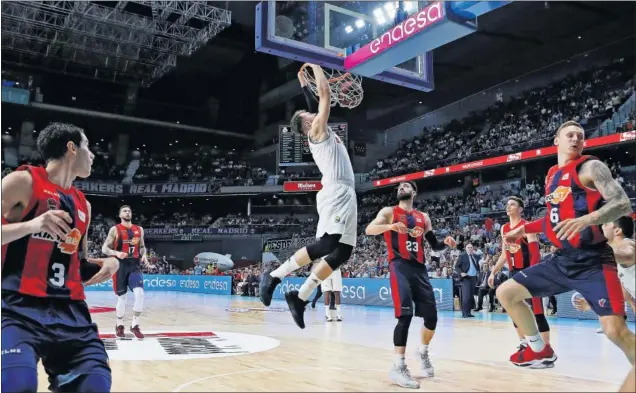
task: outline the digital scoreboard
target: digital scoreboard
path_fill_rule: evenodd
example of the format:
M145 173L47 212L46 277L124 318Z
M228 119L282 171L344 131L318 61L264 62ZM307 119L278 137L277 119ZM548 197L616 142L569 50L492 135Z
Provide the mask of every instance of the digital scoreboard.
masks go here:
M279 125L279 137L278 158L279 166L290 166L315 165L308 145L307 137L298 135L292 132L290 126L286 125ZM345 121L340 123L329 123L328 125L340 138L348 150L348 125Z

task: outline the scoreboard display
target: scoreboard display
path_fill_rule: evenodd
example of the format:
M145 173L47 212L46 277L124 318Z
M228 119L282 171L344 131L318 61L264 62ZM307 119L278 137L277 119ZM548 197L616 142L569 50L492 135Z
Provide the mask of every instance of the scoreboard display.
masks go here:
M298 135L292 132L288 125L279 125L279 140L278 157L279 167L289 166L315 165L309 147L307 137ZM328 126L337 134L348 149L348 125L345 121L338 123L328 123Z

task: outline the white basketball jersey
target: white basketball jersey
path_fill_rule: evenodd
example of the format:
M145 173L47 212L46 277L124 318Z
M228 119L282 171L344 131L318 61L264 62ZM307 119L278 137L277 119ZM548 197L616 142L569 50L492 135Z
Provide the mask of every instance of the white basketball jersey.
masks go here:
M323 185L334 183L350 183L351 187L355 185L355 177L351 162L346 147L339 137L328 127L329 136L325 141L318 143L313 143L309 139L309 147L315 162L322 175L321 181Z
M636 265L632 265L626 268L618 264L618 273L620 280L624 287L631 296L636 299Z

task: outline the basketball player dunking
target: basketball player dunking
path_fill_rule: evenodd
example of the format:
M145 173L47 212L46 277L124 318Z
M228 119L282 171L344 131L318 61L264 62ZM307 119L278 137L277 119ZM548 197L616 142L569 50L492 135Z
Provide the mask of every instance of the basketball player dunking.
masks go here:
M493 289L496 275L503 267L507 261L511 278L520 272L529 267L537 264L541 258L538 240L536 234L529 234L513 242L507 243L504 236L512 230L528 222L521 217L524 207L523 201L517 197L509 197L506 206L506 212L510 220L509 222L502 226L501 230L503 250L488 279L488 285ZM550 332L550 328L544 312L543 302L541 298L533 298L527 301L533 311L539 331L545 343L549 345ZM522 332L514 325L518 336L520 340L520 345L519 349L528 345Z
M636 254L635 243L632 238L634 233L634 223L632 218L628 216L624 216L611 223L607 223L602 226L603 233L614 252L625 299L630 305L634 314L636 315ZM633 365L632 368L621 388L619 392L632 392L636 391L636 371ZM591 308L585 299L579 298L576 304L576 308L582 311L586 311Z
M456 247L455 240L449 236L440 244L432 231L432 224L428 215L413 208L413 202L417 192L416 184L409 182L403 182L398 186L397 197L399 201L397 206L383 208L367 227L365 233L369 235L384 234L388 250L388 257L390 265L390 279L392 296L394 304L395 316L398 320L393 337L395 352L394 364L389 376L392 381L402 387L418 389L420 384L412 378L405 363L405 353L409 327L413 316L422 317L425 321L421 331L421 340L418 349L421 359L421 369L423 377L434 377L434 369L429 359L428 347L434 335L437 323L437 310L433 288L429 279L427 270L424 264L425 260L423 239L427 240L434 251L441 251L447 246Z
M357 205L354 173L346 147L340 139L327 125L330 111L330 89L321 67L315 65L311 65L316 82L319 100L317 113L312 113L302 110L296 111L291 120L291 129L301 137L307 137L310 150L313 158L322 175L321 181L323 188L318 193L316 199L319 218L316 236L317 242L299 250L279 267L271 272L265 272L262 276L260 286L260 298L264 305L269 307L275 289L285 276L315 260L319 260L315 265L311 274L298 291L290 291L284 295L295 322L301 328L305 328L304 317L305 305L314 289L349 259L356 243L357 217ZM301 85L304 83L299 74Z
M545 187L547 211L546 216L509 231L505 237L506 242L511 243L528 234L544 232L551 243L559 249L554 256L524 270L498 288L497 296L505 309L527 339L528 347L522 348L509 359L514 365L538 368L550 367L556 357L550 345L545 343L539 334L533 314L524 300L534 297L545 297L574 290L580 293L599 317L604 332L626 355L634 365L636 337L628 330L624 317L624 302L613 251L602 232L601 226L631 212L631 204L625 192L612 176L609 168L595 157L581 155L583 150L585 135L584 129L577 122L569 121L561 125L557 131L554 142L557 147L558 165L553 166L546 177Z
M2 332L2 392L37 392L37 364L40 359L49 378L49 390L75 392L109 392L111 387L111 372L105 347L91 318L86 302L82 281L89 285L105 281L118 269L120 263L114 258L96 259L88 258L87 232L91 218L91 206L80 191L71 185L76 177L86 178L90 175L93 157L86 136L81 128L68 124L52 123L42 130L37 140L37 147L43 159L47 162L46 167L22 166L2 179Z
M142 340L144 336L140 329L139 321L143 308L144 297L143 276L141 269L141 262L148 265L143 228L132 223L132 212L130 206L124 205L119 208L119 216L121 223L110 228L107 238L101 250L105 254L117 257L120 261L120 269L113 277L113 287L117 296L116 313L117 317L116 338L125 338L124 318L128 291L130 289L134 294L133 316L130 330L137 339Z

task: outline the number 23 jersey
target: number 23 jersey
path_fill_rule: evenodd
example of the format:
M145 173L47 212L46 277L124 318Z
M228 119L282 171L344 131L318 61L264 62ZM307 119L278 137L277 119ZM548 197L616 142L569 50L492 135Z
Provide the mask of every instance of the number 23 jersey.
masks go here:
M388 260L391 261L399 258L405 260L409 260L417 263L424 264L425 256L423 240L425 233L429 230L426 226L426 221L425 214L417 210L406 211L398 206L394 206L392 223L401 222L408 228L407 233L400 233L393 231L388 231L384 233L386 243L388 250Z
M549 241L557 247L562 249L585 248L591 248L607 241L602 233L600 225L590 226L577 233L572 240L560 240L553 228L564 220L578 218L588 214L599 209L604 200L598 191L584 186L579 179L578 170L583 163L589 160L594 160L598 158L591 156L582 156L562 167L555 165L549 170L545 185L545 200L547 208L545 224L545 233Z
M83 193L72 186L68 189L64 189L50 181L44 167L23 166L17 169L28 171L32 177L32 194L31 199L19 222L26 222L51 210L65 210L70 216L73 222L69 225L71 229L64 240L57 240L45 232L31 234L8 244L2 247L2 290L15 292L35 297L80 300L85 300L84 288L80 277L80 261L78 250L86 233L89 222L87 203Z

